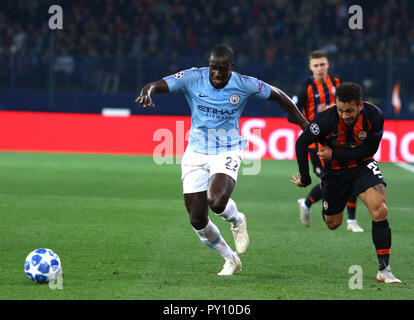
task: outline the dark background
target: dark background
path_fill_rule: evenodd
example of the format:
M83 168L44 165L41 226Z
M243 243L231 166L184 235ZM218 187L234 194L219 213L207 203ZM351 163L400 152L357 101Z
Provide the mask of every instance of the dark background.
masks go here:
M89 113L101 113L103 108L128 108L132 114L159 114L188 115L189 109L183 96L156 96L157 110L143 109L133 101L143 85L186 68L207 66L208 51L216 44L224 42L232 46L236 56L235 71L258 78L280 88L291 96L297 93L299 86L310 73L308 69L308 55L313 50L320 49L327 52L331 63L331 72L337 74L345 81L354 81L363 86L365 99L377 104L388 118L396 118L391 103L392 87L398 82L401 86L402 111L397 118L414 119L414 8L414 1L404 0L372 1L320 0L307 1L289 0L218 1L164 0L129 1L125 0L91 0L45 1L7 0L0 3L0 110L14 110ZM274 104L251 98L246 107L243 116L285 116L284 112ZM63 30L52 30L48 28L49 6L59 4L63 10ZM351 30L347 24L351 15L347 8L357 3L363 8L363 30Z

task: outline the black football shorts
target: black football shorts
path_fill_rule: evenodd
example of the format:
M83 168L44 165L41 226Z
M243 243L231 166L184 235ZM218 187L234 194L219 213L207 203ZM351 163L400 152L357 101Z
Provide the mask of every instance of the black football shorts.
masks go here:
M341 213L345 208L347 202L352 194L359 195L369 188L379 184L383 184L386 186L383 176L376 161L371 159L356 167L344 169L325 171L321 178L322 194L322 213L326 215L333 215Z

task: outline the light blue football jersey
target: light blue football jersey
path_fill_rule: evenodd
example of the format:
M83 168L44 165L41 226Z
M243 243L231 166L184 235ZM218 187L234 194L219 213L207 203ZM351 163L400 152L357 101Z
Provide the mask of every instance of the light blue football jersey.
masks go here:
M191 125L189 141L189 147L195 152L207 154L218 154L226 151L242 149L248 146L248 142L239 135L239 120L247 101L248 97L254 96L265 99L269 98L271 92L271 88L268 84L253 77L242 75L233 71L229 81L225 87L221 89L217 89L213 87L209 80L209 67L191 68L163 78L169 86L169 92L184 94L189 104L191 111Z

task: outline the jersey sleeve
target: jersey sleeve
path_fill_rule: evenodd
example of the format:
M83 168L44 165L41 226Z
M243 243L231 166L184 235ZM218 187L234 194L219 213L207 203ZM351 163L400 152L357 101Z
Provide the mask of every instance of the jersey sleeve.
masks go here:
M316 121L312 121L304 130L297 140L295 145L296 151L296 156L301 177L301 181L304 186L311 184L311 178L309 173L308 152L308 147L313 143L322 139L323 133L321 132L320 125Z
M199 75L199 69L197 68L192 68L190 69L183 70L172 75L167 76L162 79L166 81L166 82L168 86L170 94L171 93L184 93L187 89L189 87L195 82Z
M244 88L249 96L253 96L264 99L268 99L270 96L271 90L271 86L265 82L262 81L256 78L248 76L242 76L244 84Z
M301 181L304 186L311 184L311 178L309 173L308 150L309 145L315 142L324 142L326 135L330 132L330 127L329 123L331 123L328 112L323 112L321 117L315 119L307 126L299 137L296 142L296 155L299 168L299 172L301 176Z

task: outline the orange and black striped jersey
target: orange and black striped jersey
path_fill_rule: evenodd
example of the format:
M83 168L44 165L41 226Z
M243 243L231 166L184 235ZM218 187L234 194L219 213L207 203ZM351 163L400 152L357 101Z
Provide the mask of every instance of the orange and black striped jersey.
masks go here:
M377 151L382 137L383 131L384 118L380 109L376 106L368 102L363 102L363 108L356 122L352 127L348 127L339 116L335 105L320 113L317 118L310 122L309 126L306 128L296 142L296 152L300 173L304 182L309 176L308 152L307 150L308 146L315 142L332 148L332 159L322 163L325 171L336 170L343 170L361 165L366 161L370 160Z
M313 76L309 77L303 84L300 92L297 97L297 106L303 113L305 118L310 121L314 120L318 114L318 105L323 104L328 106L334 104L335 102L336 87L341 86L341 80L337 77L330 75L328 75L326 83L323 83L315 80Z

